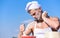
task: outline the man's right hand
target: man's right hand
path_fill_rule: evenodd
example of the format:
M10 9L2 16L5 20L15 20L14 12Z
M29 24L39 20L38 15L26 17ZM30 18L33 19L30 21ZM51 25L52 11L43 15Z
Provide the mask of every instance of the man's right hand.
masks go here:
M20 27L20 32L24 32L25 28L24 24L21 24Z

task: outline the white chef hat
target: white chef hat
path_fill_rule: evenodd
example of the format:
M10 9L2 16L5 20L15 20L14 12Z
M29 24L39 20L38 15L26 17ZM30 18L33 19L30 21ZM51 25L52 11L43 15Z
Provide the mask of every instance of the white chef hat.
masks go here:
M37 1L31 1L33 2L28 2L25 9L27 11L32 9L36 9L40 7L41 7Z

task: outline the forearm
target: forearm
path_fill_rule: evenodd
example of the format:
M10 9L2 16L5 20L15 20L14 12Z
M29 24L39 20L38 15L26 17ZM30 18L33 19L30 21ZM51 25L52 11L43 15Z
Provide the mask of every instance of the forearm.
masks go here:
M22 38L22 36L27 36L31 33L30 32L26 30L27 31L21 32L18 34L18 38Z
M18 38L22 38L23 32L21 32L18 34Z
M56 22L48 18L44 17L43 21L44 20L51 28L57 29L58 25L59 27L59 22L57 20Z

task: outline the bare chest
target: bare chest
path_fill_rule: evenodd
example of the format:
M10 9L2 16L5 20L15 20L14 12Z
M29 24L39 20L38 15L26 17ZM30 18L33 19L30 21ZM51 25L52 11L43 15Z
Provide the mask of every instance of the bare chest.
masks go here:
M48 28L48 25L44 22L40 23L38 23L36 24L36 28L45 29L43 28Z

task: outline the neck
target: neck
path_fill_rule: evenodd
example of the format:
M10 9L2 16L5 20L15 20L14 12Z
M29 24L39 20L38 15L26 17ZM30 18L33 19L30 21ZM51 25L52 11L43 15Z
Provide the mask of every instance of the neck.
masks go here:
M38 23L43 22L43 19L39 19L41 20L34 20L37 21Z

